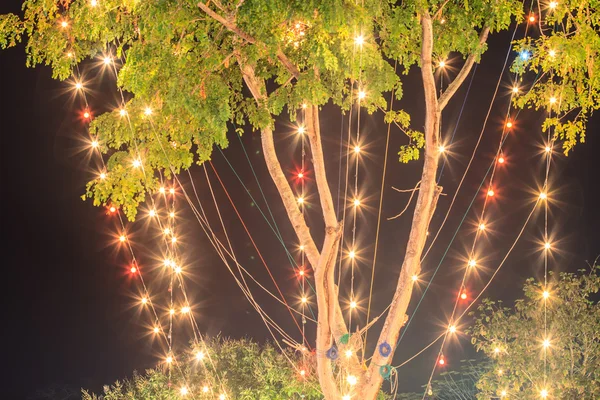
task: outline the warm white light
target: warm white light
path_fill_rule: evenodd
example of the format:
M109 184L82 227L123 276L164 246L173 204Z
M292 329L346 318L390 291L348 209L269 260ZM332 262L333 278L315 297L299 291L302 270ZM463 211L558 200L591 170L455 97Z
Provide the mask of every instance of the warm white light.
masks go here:
M554 50L549 50L548 54L549 54L550 57L555 57L556 55L556 51Z
M302 297L301 300L302 303L307 303L307 301L308 301L306 297Z
M299 204L303 204L304 202L304 198L302 197L298 197L297 201Z
M543 342L543 347L546 348L550 347L550 341L549 339L545 339Z
M544 389L540 391L540 396L543 398L547 398L548 394L548 391L545 389Z
M544 291L542 295L544 299L548 299L550 297L550 293L548 291Z
M123 116L127 115L127 111L124 109L120 109L119 114L121 115L119 116L125 117Z
M549 153L550 151L551 153L552 149L550 146L546 146L545 148L545 152Z
M358 99L361 100L365 98L366 98L366 92L361 90L361 91L358 92Z
M107 174L106 176L106 172L105 174L104 172L100 174L100 179L102 179L102 180L106 178Z
M360 152L360 148L358 145L354 147L354 151L355 153L359 153Z
M152 114L152 109L150 107L146 107L144 113L144 114L148 116Z
M305 132L305 127L301 126L299 126L297 131L299 135L300 134L304 134Z
M155 326L153 329L154 334L155 333L159 333L159 327Z
M355 251L353 250L352 249L349 253L349 258L354 259L355 257Z
M489 189L487 193L487 195L491 197L494 196L495 192L491 189Z
M299 172L297 175L298 178L301 179L302 179L304 175L303 174L302 172Z
M152 208L149 212L149 216L151 217L155 217L156 215L156 211L153 209Z
M169 312L170 315L174 315L176 311L174 310L176 309L170 309Z
M173 360L172 356L168 356L165 361L169 364L173 362Z
M175 273L180 274L182 272L182 268L179 266L178 266L174 268Z
M501 350L499 350L501 349L497 347L494 349L494 353L497 354L499 354Z
M182 314L186 314L190 312L191 310L192 309L188 306L184 306L186 307L182 307L181 312Z
M419 278L418 275L417 276L416 274L412 276L412 280L413 282L417 282Z
M169 259L165 259L164 261L164 265L168 267L172 266L173 262Z
M503 164L505 162L505 158L501 156L498 158L498 163Z
M307 108L307 104L305 103L302 104L302 109L306 109Z
M475 267L477 263L476 264L476 260L472 259L470 261L469 259L468 265L471 267Z
M134 168L139 168L141 165L141 161L139 159L135 159L132 164Z
M163 194L165 193L165 189L164 187L160 187L159 190L160 193Z
M440 68L446 67L444 66L446 65L445 61L441 60L443 61L440 61L438 65L439 65Z
M551 244L550 242L546 242L544 245L544 248L547 250L551 249Z
M440 147L439 145L439 151L440 153L444 153L445 151L445 146L441 145Z
M83 115L85 119L91 118L90 117L91 115L87 110Z
M349 395L344 395L342 398L342 400L351 400L351 396Z
M502 390L504 391L501 391L501 397L506 397L507 393L506 390Z
M110 65L112 62L112 58L107 56L103 58L103 61L105 65Z
M543 200L547 198L547 194L545 192L541 192L539 196L540 199Z
M456 327L455 325L451 325L449 328L449 332L451 333L455 333L456 331Z
M188 394L188 390L187 387L181 387L180 390L180 394L185 396L186 395Z
M556 97L551 97L549 100L549 101L551 104L555 104L557 101Z
M350 303L350 307L351 309L355 309L357 306L357 302L355 301L351 301Z
M97 0L91 0L90 3L91 6L93 7L97 6Z
M348 359L349 358L351 357L353 353L352 350L349 349L345 351L345 355Z
M506 123L506 127L508 128L511 128L513 125L511 121L509 121Z
M519 93L519 88L516 86L514 86L512 90L512 92L516 94L517 93Z
M204 359L205 355L203 351L198 351L195 356L196 360L201 361Z
M78 82L75 84L75 88L78 90L84 89L83 88L83 87L82 83Z
M485 224L481 223L478 228L480 229L478 230L483 230L481 231L485 230L486 227Z
M99 142L97 140L93 140L91 143L91 147L93 148L97 148L99 146Z
M174 188L170 188L169 191L169 193L173 195L174 193L175 195L175 189Z
M209 391L209 387L207 386L203 386L202 390L205 394L206 393Z
M304 245L300 245L299 248L301 251L304 251L305 247Z
M62 21L61 23L61 27L63 28L67 28L69 24L68 23L67 21Z
M143 304L147 304L148 300L148 298L144 297L141 299L141 303Z
M125 242L126 238L124 235L121 235L119 238L119 239L121 242Z
M360 205L360 200L358 199L354 199L353 203L355 207L361 206Z
M552 9L556 8L558 6L558 2L554 1L552 1L549 3L549 7Z
M219 400L225 400L226 398L225 394L220 394L219 396Z
M170 212L169 215L170 218L174 218L175 217L175 213L174 212Z
M352 375L348 375L347 377L347 381L349 385L353 386L356 385L356 384L358 380L356 376Z
M167 235L171 233L171 230L169 228L165 228L163 231L164 234Z
M361 34L354 39L355 44L359 46L362 46L364 42L364 38Z

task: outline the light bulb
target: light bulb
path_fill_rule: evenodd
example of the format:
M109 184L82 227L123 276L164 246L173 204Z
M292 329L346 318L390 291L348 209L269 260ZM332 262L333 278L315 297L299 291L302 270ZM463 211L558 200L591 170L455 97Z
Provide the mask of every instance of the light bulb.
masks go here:
M444 365L445 363L445 359L442 357L441 357L438 362L440 366L441 365Z
M85 111L83 115L83 116L85 119L89 119L91 116L91 114L87 111Z
M307 301L308 301L306 297L302 297L301 300L302 303L307 303Z
M345 355L348 359L349 358L351 357L353 353L352 350L349 349L345 351Z
M358 99L361 100L365 98L366 98L366 92L361 90L361 91L358 92Z
M349 257L350 259L354 259L355 257L355 252L356 251L352 250L349 253Z
M301 371L300 369L300 374L301 376L305 376L306 374L306 372L303 368Z
M476 260L472 259L470 261L469 259L468 265L471 267L475 267L477 263L476 264Z
M170 212L169 215L170 218L174 218L175 217L175 213L174 212Z
M546 242L544 245L544 248L547 250L551 249L551 244L550 242Z
M558 2L554 1L552 1L549 3L549 7L552 9L556 8L558 6Z
M63 28L67 28L69 25L67 21L62 21L61 23L61 27Z
M123 235L122 234L119 238L119 239L121 242L125 242L126 241L126 237Z
M545 389L544 389L540 391L540 396L543 398L547 398L548 394L548 391Z
M205 385L206 386L203 386L202 390L205 394L206 393L209 391L209 387Z
M93 140L91 143L91 147L93 148L97 148L99 146L99 142L97 140Z
M364 38L361 34L354 39L355 44L359 46L362 46L364 42Z
M155 217L156 215L156 211L153 209L152 208L149 212L149 216L151 217Z
M302 104L302 109L306 109L307 108L307 104L305 103Z
M360 148L358 145L354 147L354 151L355 153L359 153L360 152Z
M174 270L176 274L180 274L182 272L182 268L179 266L178 266L174 268Z
M546 348L550 347L550 341L549 339L545 339L543 342L543 347Z
M351 301L350 303L350 307L351 309L355 309L357 306L357 305L356 301Z
M498 163L503 164L505 162L505 158L501 156L498 158Z
M165 189L164 187L160 187L159 190L160 193L163 194L165 193Z
M460 297L462 300L466 300L467 298L468 297L466 292L462 292L460 296Z
M298 197L297 201L299 204L303 204L304 202L304 198L302 197Z
M116 212L116 207L112 206L110 207L109 208L109 212L112 213Z
M110 57L107 56L103 58L103 61L105 65L109 65L113 62L112 61L111 57Z
M556 51L554 50L549 50L548 54L549 54L550 57L555 57L556 55Z
M532 23L535 22L536 18L535 15L531 14L533 15L530 15L528 19L530 20L528 21Z
M155 326L153 329L154 334L155 333L159 333L159 327Z
M483 230L481 231L485 230L486 227L484 223L480 223L478 228L480 229L478 230Z
M342 398L342 400L351 400L351 396L349 395L344 395Z
M139 159L135 159L132 164L134 168L139 168L141 165L141 161Z
M455 325L451 325L449 328L449 332L451 333L455 333L456 332L456 328Z
M175 189L174 188L170 188L169 191L169 192L171 195L175 194Z
M305 127L301 126L299 126L297 130L298 134L304 134L306 130L305 131Z
M170 309L169 312L170 315L174 315L175 313L175 309Z
M188 394L188 390L186 386L180 388L180 394L185 396L186 395Z
M195 356L196 360L201 361L204 359L205 355L203 351L198 351Z
M190 312L190 310L191 310L189 306L184 306L186 307L182 307L181 312L182 314L186 314Z
M226 398L225 394L220 394L219 396L219 400L225 400Z
M72 58L73 57L73 53L72 52L68 52L67 55L68 58Z
M552 150L553 149L549 146L547 146L546 145L545 150L546 153L550 153Z
M358 199L354 199L353 203L355 207L361 206L360 205L360 200Z
M507 392L506 390L502 390L501 393L501 397L506 397L507 393Z
M300 251L304 251L305 247L304 245L300 245L299 247Z
M513 125L514 124L510 121L508 121L507 123L506 121L506 126L507 128L511 128Z
M150 107L146 107L144 113L144 114L148 116L152 114L152 109Z
M501 349L497 347L494 349L494 353L497 354L499 354L501 350L499 350Z
M99 179L103 179L102 180L106 178L107 174L106 176L106 173L102 172L104 173L100 173L99 177L101 178Z
M441 145L440 147L439 145L439 151L440 153L444 153L445 151L445 146Z
M556 96L555 98L554 96L549 99L550 104L555 104L557 101Z
M519 93L519 88L516 86L514 86L512 90L512 92L516 94L517 93Z
M137 268L134 266L133 265L130 269L131 274L132 273L136 273L137 272Z
M301 172L297 174L297 177L300 179L302 179L304 175L303 174L302 172Z
M147 297L143 297L141 300L142 305L143 304L147 304L148 300L148 299Z
M545 192L541 192L539 196L540 199L543 200L547 198L547 194Z
M165 362L169 364L173 362L173 360L172 356L168 356L167 358L166 356Z
M90 0L90 5L93 7L97 6L98 2L97 4L97 0Z
M164 234L167 235L171 233L171 230L169 228L165 228L163 231Z
M490 189L489 189L487 193L487 195L491 197L495 195L495 194L494 190Z
M173 243L173 244L177 242L177 238L176 237L172 237L171 239L171 243Z
M446 67L444 66L446 65L445 61L441 60L443 61L440 61L438 65L439 65L440 68Z
M542 295L544 299L548 299L550 297L550 293L548 291L544 291Z
M300 276L304 276L305 273L304 270L299 270L299 272L298 272Z
M413 282L417 282L419 278L418 275L414 274L416 275L413 275L411 279L412 279Z
M124 109L120 109L119 112L120 116L123 117L126 115L127 115L127 111Z
M83 88L83 87L82 83L78 82L75 84L75 88L78 90L84 89Z

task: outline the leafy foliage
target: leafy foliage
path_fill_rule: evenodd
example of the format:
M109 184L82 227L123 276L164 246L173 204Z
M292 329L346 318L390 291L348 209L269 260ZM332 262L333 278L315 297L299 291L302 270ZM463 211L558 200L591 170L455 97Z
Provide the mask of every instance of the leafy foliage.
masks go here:
M560 273L549 286L550 296L547 300L547 312L544 311L542 294L545 289L533 279L528 280L524 288L525 298L516 302L513 308L504 307L498 302L487 300L479 307L475 323L471 330L473 344L494 362L477 383L479 399L488 399L492 396L499 396L504 389L510 398L529 399L539 399L541 390L547 390L552 399L595 399L600 397L600 306L596 295L600 288L600 278L597 265L590 271L582 270L577 273ZM542 343L545 338L550 339L550 346L547 350L547 361L545 366ZM544 327L544 320L547 320L547 333Z
M181 388L186 387L189 391L189 395L196 399L213 398L224 392L229 399L246 400L262 400L283 398L292 400L309 399L317 400L322 397L316 377L311 368L311 361L304 363L307 373L304 378L292 367L286 357L290 357L298 365L302 365L302 358L294 353L283 354L270 345L261 346L246 339L239 340L213 339L207 342L205 362L181 363L181 372L178 367L173 367L168 372L162 369L151 369L142 374L135 373L131 379L116 382L112 385L104 387L104 393L100 396L83 391L83 400L160 400L181 399ZM181 359L193 358L192 354L188 355L182 354ZM206 393L202 390L205 385L211 389Z

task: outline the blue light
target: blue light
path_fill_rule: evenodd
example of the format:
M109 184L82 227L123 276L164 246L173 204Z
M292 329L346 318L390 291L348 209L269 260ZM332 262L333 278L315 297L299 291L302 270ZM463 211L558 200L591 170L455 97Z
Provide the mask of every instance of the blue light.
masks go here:
M520 58L525 61L526 60L528 60L530 56L529 52L525 50L524 50L520 52Z

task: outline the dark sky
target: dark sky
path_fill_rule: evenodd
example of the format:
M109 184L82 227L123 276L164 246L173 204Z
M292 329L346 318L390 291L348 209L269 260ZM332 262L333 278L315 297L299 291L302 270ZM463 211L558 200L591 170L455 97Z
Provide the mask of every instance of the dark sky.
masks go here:
M3 392L7 398L23 398L52 385L100 389L102 385L156 364L159 347L146 337L148 317L131 305L139 287L126 273L127 255L110 244L116 221L80 198L91 175L91 165L79 148L86 132L74 117L78 109L64 93L65 84L51 79L49 68L26 69L23 46L0 52L1 138L2 237L4 268L2 351L5 366ZM593 159L599 146L600 118L591 118L587 138L568 158L556 156L551 172L552 196L550 226L558 241L551 269L564 271L582 268L600 253L600 221L597 159ZM190 273L189 291L196 300L196 310L203 332L236 337L248 336L262 342L268 339L268 333L213 250L183 201L179 201L180 225L185 232L182 248L187 253ZM526 110L520 114L518 126L506 143L507 164L497 174L497 195L489 211L494 231L479 247L485 269L471 289L480 289L511 244L530 209L532 196L528 191L543 177L539 147L541 115ZM405 140L398 131L392 130L381 236L376 273L373 313L383 310L393 291L410 223L410 213L394 221L384 221L404 207L409 196L392 191L389 187L410 188L417 182L421 164L399 165L396 153ZM448 195L442 197L432 223L432 231L438 228L477 139L508 45L508 35L495 36L478 69L452 147L453 154L440 182ZM398 351L396 361L407 359L439 334L460 278L460 260L473 239L470 227L460 231ZM359 183L371 206L358 222L357 234L366 260L357 270L358 294L367 300L386 129L380 115L363 116L363 136L368 144ZM218 151L213 161L283 292L292 301L298 290L283 249ZM447 225L423 266L426 277L437 266L481 180L495 151L508 98L504 90L493 110L484 138ZM536 241L542 237L542 215L537 213L486 295L514 301L526 276L540 276L542 264ZM215 189L239 259L261 282L273 289L266 272L220 187ZM286 243L293 249L296 242L261 157L259 136L248 132L242 137ZM334 107L326 107L321 117L330 179L335 196L337 190L341 115ZM400 371L401 389L413 390L426 383L437 350L430 350ZM231 134L231 145L224 153L264 209L257 184L251 173L238 140ZM401 105L413 114L415 128L422 124L423 97L417 73L406 78L405 99ZM288 127L281 123L277 128L278 150L285 168L292 171L300 155ZM286 330L299 338L289 314L256 288L257 299ZM134 226L140 263L152 261L152 249L159 242L139 224ZM444 138L452 134L466 90L464 86L444 115ZM466 337L445 352L451 364L474 355ZM202 169L194 166L193 173L204 206L211 205ZM114 94L101 92L92 100L92 107L107 107ZM19 0L1 4L0 13L19 11ZM176 333L176 343L184 344L190 335L182 326ZM318 228L317 214L309 211L309 223ZM481 209L481 195L475 201L475 210ZM471 210L466 221L472 224L475 213Z

